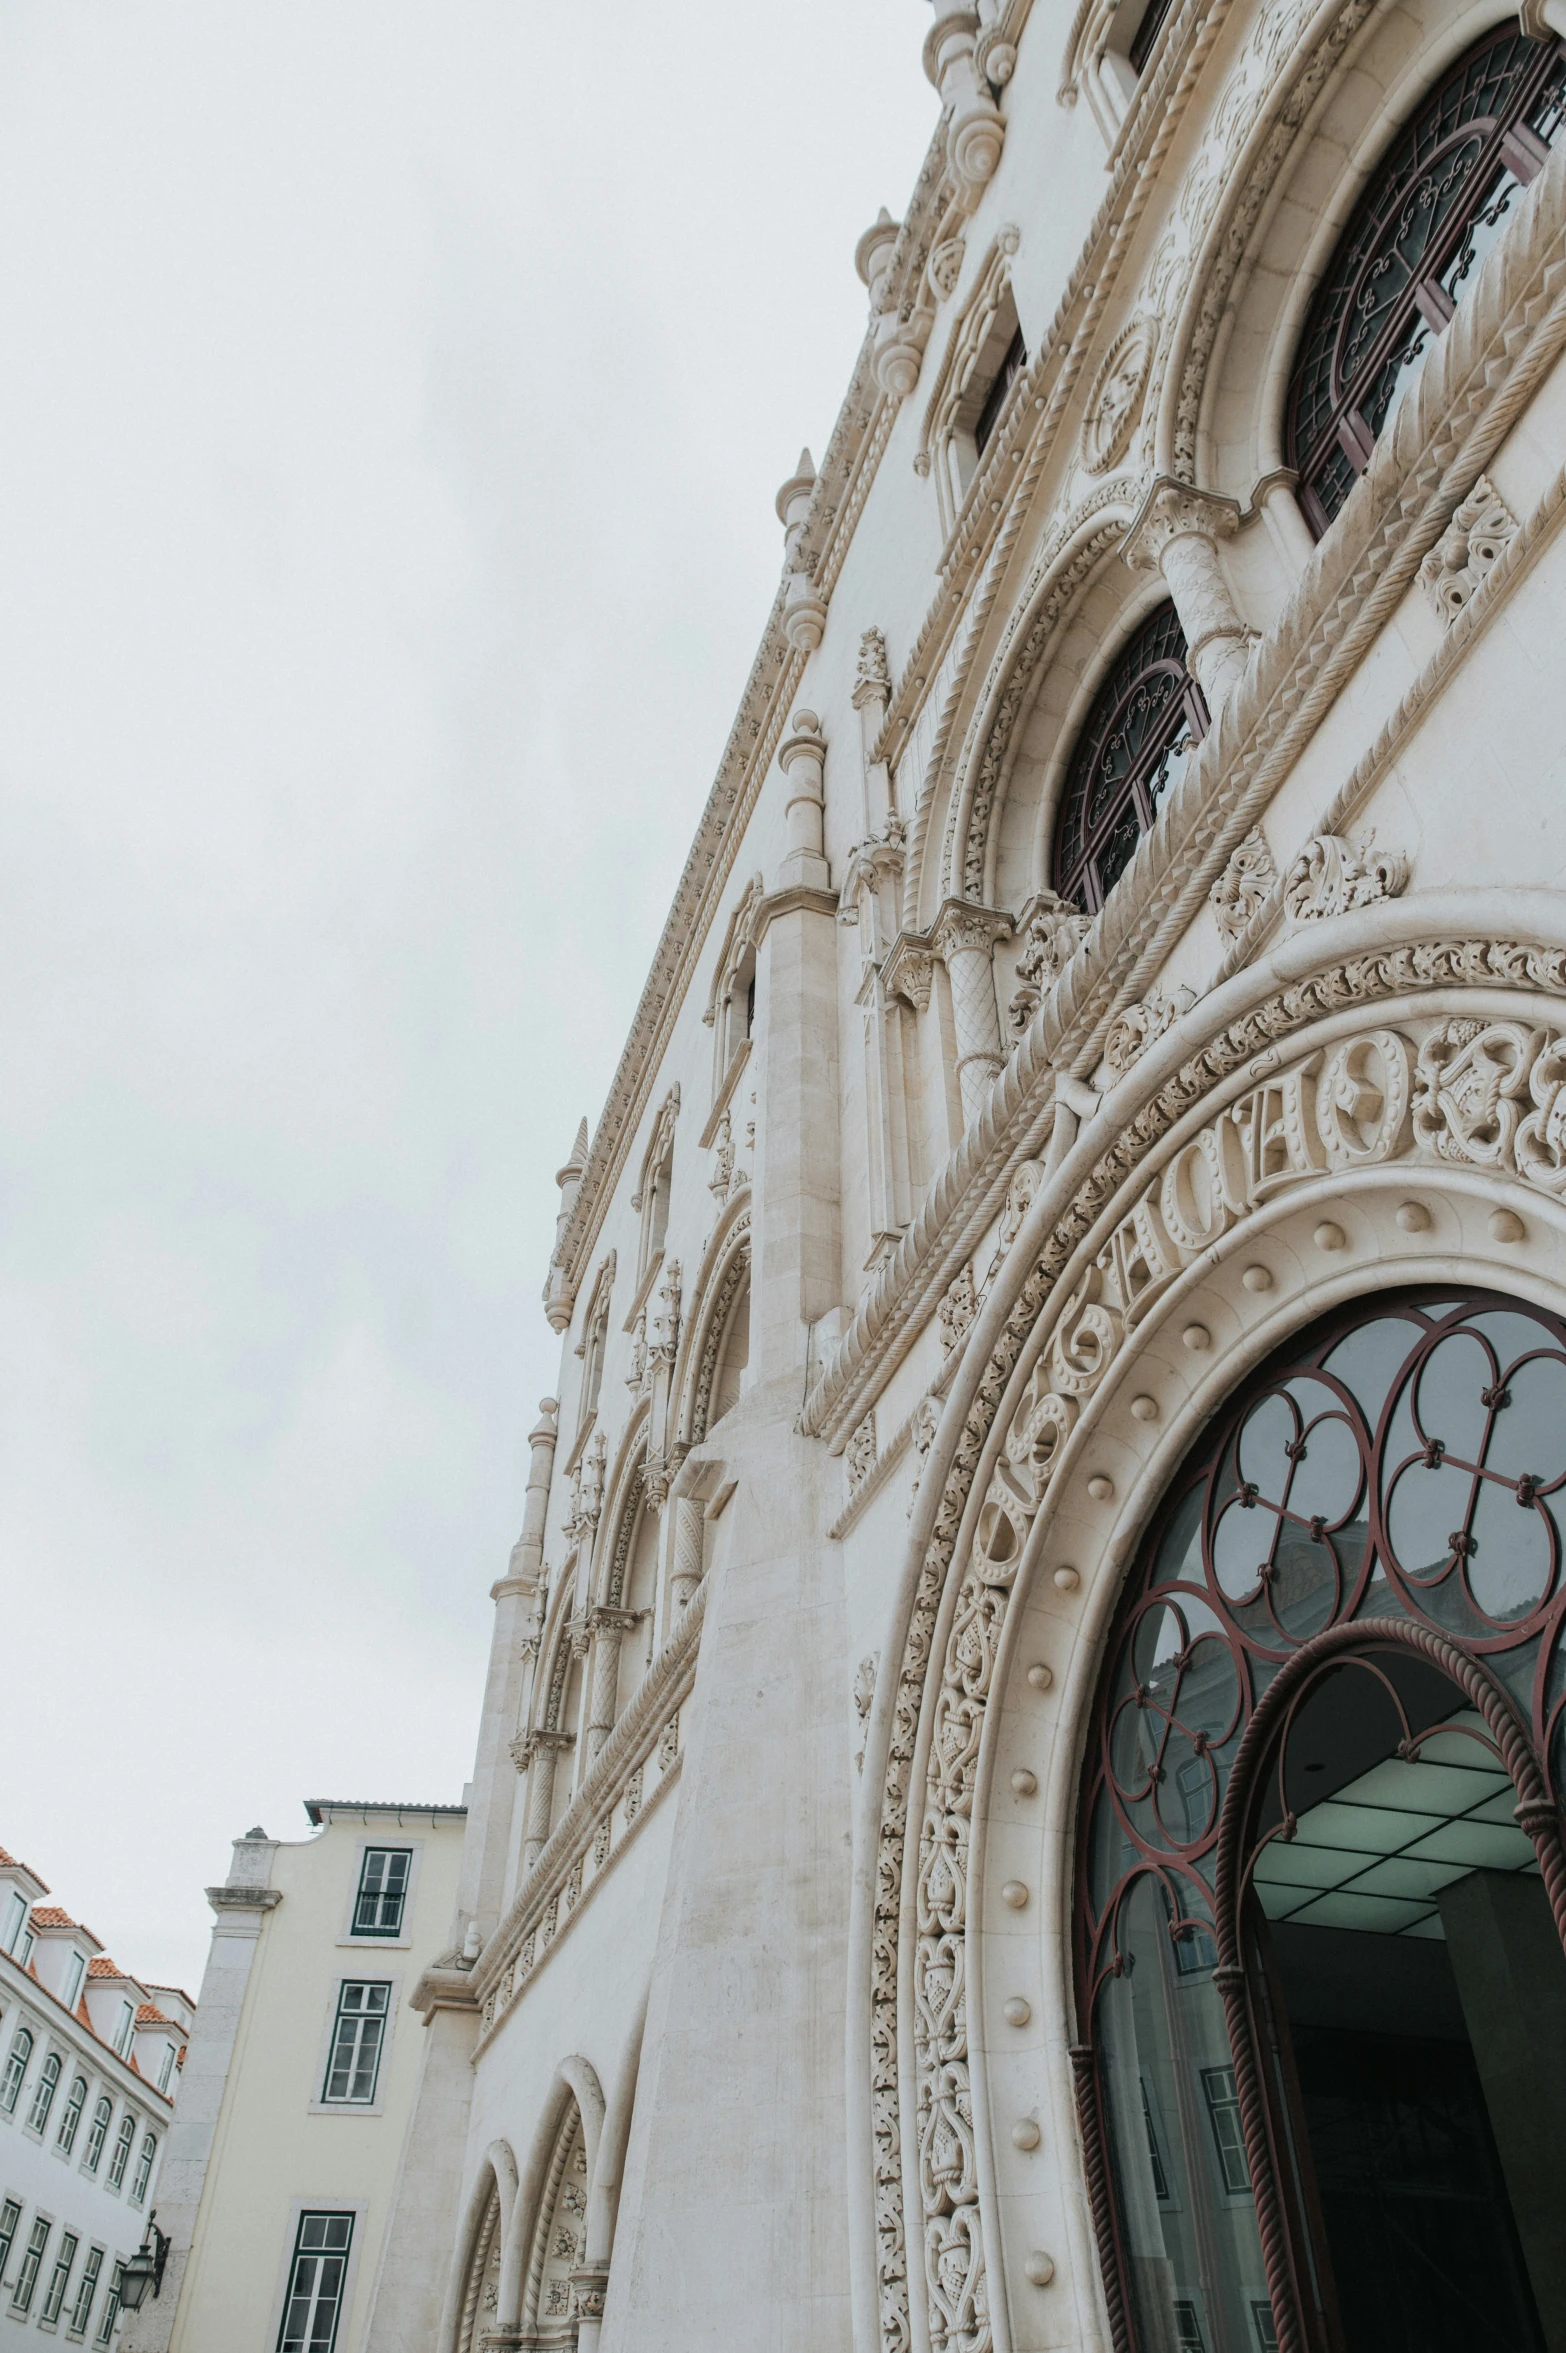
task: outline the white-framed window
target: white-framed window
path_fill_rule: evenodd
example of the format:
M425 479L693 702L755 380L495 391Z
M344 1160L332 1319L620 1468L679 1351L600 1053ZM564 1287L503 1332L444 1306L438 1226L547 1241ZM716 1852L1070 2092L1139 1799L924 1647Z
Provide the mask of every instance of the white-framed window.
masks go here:
M114 2265L109 2290L94 2341L97 2346L106 2346L111 2342L120 2309L121 2286L124 2269L123 2263L117 2260Z
M105 2249L93 2245L89 2250L72 2308L68 2333L78 2336L84 2335L89 2323L97 2285L105 2258Z
M40 2325L57 2323L63 2305L79 2241L76 2235L68 2231L63 2234L54 2264L44 2302L40 2314Z
M112 2115L112 2103L108 2095L100 2095L96 2104L84 2160L84 2169L89 2174L97 2173Z
M334 2353L353 2229L353 2214L306 2211L299 2218L277 2353Z
M348 1981L344 1981L340 1988L322 2100L329 2104L369 2105L374 2103L391 1990L389 1981Z
M9 2263L11 2252L22 2211L21 2202L7 2197L0 2205L0 2279L2 2279Z
M0 2080L0 2111L8 2115L14 2113L33 2047L34 2037L29 2029L21 2026L16 2033L6 2061L4 2073Z
M25 2315L30 2309L38 2277L52 2229L51 2221L39 2215L32 2225L17 2274L12 2297L12 2310Z
M129 2199L133 2205L141 2205L146 2195L155 2159L157 2143L155 2134L148 2130L143 2138L139 2152Z
M1251 2184L1234 2069L1227 2066L1213 2066L1200 2071L1219 2168L1225 2191L1236 2195L1249 2191Z
M66 1975L64 1999L67 2007L73 2011L79 1998L86 1971L86 1959L80 1952L73 1952L69 1957Z
M113 2046L117 2054L123 2058L129 2058L134 2034L135 2008L133 2003L126 2001L122 2004L120 2020L114 2039Z
M158 2088L161 2093L167 2093L173 2075L177 2057L177 2047L171 2043L165 2045L165 2051L158 2077Z
M375 1846L364 1849L353 1921L353 1936L400 1937L411 1872L412 1848Z
M67 2156L71 2153L88 2093L88 2084L85 2076L78 2074L72 2082L57 2136L57 2147Z
M19 1936L27 1917L29 1908L27 1900L20 1890L12 1889L7 1902L4 1927L0 1932L0 1948L9 1954L14 1954Z
M45 2059L36 2082L27 2127L41 2135L46 2128L63 2067L61 2055L52 2051Z
M122 2120L111 2158L108 2176L109 2187L117 2192L122 2186L135 2132L135 2118L128 2110Z

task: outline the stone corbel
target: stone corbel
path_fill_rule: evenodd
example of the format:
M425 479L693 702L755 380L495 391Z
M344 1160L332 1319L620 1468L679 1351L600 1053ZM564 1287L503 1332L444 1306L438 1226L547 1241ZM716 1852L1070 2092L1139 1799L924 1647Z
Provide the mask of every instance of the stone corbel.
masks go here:
M1217 553L1217 541L1233 536L1242 515L1237 502L1161 475L1152 482L1122 547L1123 560L1134 570L1162 572L1187 640L1186 660L1214 718L1245 666L1257 633L1245 624L1235 605Z
M1005 123L976 57L981 22L976 8L962 5L939 12L924 42L924 72L938 91L947 114L947 157L962 210L972 213L998 166L1005 141Z
M1566 0L1522 0L1518 15L1522 30L1530 38L1542 40L1550 38L1552 34L1566 38Z
M970 1127L1004 1062L992 961L996 942L1012 934L1011 916L969 901L952 898L943 904L932 931L932 945L948 970L951 987L953 1024L957 1047L957 1072L965 1121Z

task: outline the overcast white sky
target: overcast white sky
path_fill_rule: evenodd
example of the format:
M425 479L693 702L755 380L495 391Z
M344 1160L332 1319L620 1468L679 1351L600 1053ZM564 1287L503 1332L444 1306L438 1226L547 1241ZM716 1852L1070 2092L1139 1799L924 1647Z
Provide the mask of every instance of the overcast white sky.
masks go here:
M135 1972L196 1987L228 1840L253 1822L298 1837L306 1795L454 1801L470 1768L495 1578L518 1529L527 1427L559 1364L539 1303L562 1161L581 1113L595 1117L776 583L782 544L771 501L804 440L823 448L864 326L852 246L881 203L901 212L934 122L919 0L602 0L592 10L528 0L4 0L0 40L0 1834Z

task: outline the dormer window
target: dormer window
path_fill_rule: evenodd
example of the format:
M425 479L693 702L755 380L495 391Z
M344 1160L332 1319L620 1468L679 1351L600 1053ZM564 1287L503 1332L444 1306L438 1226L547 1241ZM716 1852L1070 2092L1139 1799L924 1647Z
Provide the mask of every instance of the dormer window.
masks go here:
M177 2057L176 2047L171 2043L166 2045L157 2080L158 2090L162 2093L167 2094L173 2075Z
M0 1949L9 1954L15 1954L19 1938L28 1913L27 1898L18 1890L13 1889L8 1897L3 1929L0 1929Z
M1025 342L1019 324L1006 348L973 425L973 438L976 456L981 458L991 439L1015 380L1027 363Z
M66 1967L63 1992L63 1997L67 2007L74 2009L79 1998L86 1971L86 1959L78 1951L69 1956Z
M113 2048L120 2057L129 2058L134 2033L135 2009L131 2002L125 2000L121 2007L120 2021L113 2040Z

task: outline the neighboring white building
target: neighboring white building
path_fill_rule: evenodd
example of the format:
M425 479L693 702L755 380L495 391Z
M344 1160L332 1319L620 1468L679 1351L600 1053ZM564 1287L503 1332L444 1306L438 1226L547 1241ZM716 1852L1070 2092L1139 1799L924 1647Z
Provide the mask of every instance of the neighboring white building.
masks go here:
M370 2353L1044 2353L1400 2353L1566 2345L1566 724L1566 0L940 0L926 34L934 136L903 214L843 240L869 295L865 337L828 443L779 492L784 572L602 1113L564 1167L545 1308L562 1341L560 1392L535 1433L525 1535L499 1583L457 1924L417 1987L429 2051L368 2339ZM827 52L726 102L795 120L803 175ZM583 284L584 343L608 325Z
M50 1891L34 1872L0 1848L0 2344L19 2343L24 2330L91 2347L107 2346L115 2334L120 2268L141 2242L157 2194L179 2068L196 2010L182 1990L135 1980L115 1965L90 1929L44 1899Z
M465 1826L465 1809L309 1801L306 1810L316 1835L293 1843L254 1830L236 1842L228 1881L206 1891L216 1917L158 2215L172 2242L162 2293L125 2324L126 2353L358 2353L427 2040L407 2005L412 1987L449 1940Z

